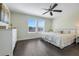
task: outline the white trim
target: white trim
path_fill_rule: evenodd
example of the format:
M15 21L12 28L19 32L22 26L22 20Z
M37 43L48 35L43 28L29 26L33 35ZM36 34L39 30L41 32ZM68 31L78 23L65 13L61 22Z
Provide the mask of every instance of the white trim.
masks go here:
M26 32L31 33L36 33L36 29L35 27L35 32L29 32L28 20L30 19L30 17L27 21L28 31ZM36 19L34 19L36 22L37 23Z
M29 33L38 33L36 32L26 32Z

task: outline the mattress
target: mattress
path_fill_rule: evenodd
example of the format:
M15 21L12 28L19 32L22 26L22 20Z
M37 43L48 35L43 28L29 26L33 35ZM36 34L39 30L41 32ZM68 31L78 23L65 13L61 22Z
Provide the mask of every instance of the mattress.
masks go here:
M75 39L75 37L76 37L74 33L72 34L73 33L66 34L68 33L64 34L51 32L46 33L48 32L44 33L42 33L42 38L46 41L47 41L52 44L62 49L63 48L73 43Z

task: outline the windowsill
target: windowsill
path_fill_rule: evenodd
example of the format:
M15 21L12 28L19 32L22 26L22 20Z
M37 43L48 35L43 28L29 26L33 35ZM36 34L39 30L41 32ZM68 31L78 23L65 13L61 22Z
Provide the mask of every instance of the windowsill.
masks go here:
M26 32L29 33L38 33L36 32Z
M41 33L46 31L41 31L29 32L29 31L26 33Z
M42 32L26 32L29 33L44 33Z

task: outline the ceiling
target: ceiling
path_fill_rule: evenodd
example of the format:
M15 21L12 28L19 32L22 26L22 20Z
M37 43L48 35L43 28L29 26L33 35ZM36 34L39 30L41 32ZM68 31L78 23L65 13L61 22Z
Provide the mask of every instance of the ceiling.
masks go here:
M54 9L58 9L64 11L61 13L54 12L54 16L50 16L49 13L48 13L44 15L41 14L45 12L46 11L41 8L49 8L50 4L51 3L6 3L9 8L11 11L20 12L21 13L34 15L48 18L51 18L62 15L63 14L71 13L76 10L79 10L78 6L79 8L79 4L77 3L69 3L71 4L65 3L59 3L57 7ZM53 2L52 5L54 4Z

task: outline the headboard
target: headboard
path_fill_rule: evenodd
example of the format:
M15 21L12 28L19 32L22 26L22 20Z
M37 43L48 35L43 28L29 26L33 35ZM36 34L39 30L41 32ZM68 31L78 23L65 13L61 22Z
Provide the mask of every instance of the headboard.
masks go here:
M61 29L57 29L53 32L60 33L66 33L64 34L71 33L76 33L76 29L74 28L65 28Z

